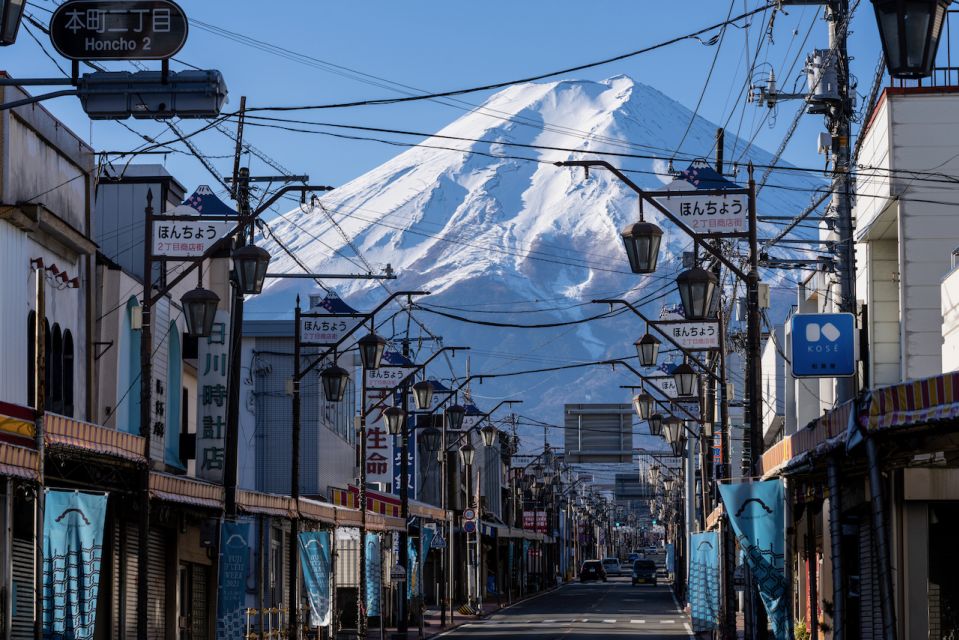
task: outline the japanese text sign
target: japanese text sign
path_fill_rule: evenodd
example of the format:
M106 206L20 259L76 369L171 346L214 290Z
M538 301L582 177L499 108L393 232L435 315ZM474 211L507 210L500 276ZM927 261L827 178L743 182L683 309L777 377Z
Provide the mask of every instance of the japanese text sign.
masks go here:
M392 481L393 463L393 438L387 429L382 413L390 404L385 403L371 411L367 418L366 427L366 455L364 461L367 481L388 484ZM367 393L366 404L366 411L378 405L385 396L385 392L373 390Z
M105 1L71 0L59 6L50 18L49 31L52 44L61 55L71 60L156 60L170 58L182 48L187 39L188 23L184 11L175 3L169 0L133 0Z
M748 195L741 193L725 195L697 195L695 187L684 180L677 180L667 185L666 192L656 192L664 194L655 198L656 202L668 210L694 232L703 234L716 233L726 234L735 233L744 233L748 231Z
M217 310L211 336L198 339L198 358L197 363L198 385L196 449L196 477L222 484L225 464L225 448L229 354L229 313L224 310Z
M366 317L359 315L325 314L309 314L303 313L300 319L300 340L303 345L319 345L332 346L341 341L349 332L354 330Z
M176 220L169 216L162 219L154 220L152 230L152 249L154 256L170 258L197 257L201 256L216 242L230 233L235 226L235 222L220 220L202 220L192 219Z
M683 349L692 351L699 350L710 350L719 348L719 323L715 321L693 322L680 322L662 321L653 323Z
M366 383L368 389L393 389L401 384L403 380L415 371L416 367L406 367L382 366L377 369L366 371Z
M544 533L546 533L547 527L547 515L545 511L523 511L523 529Z

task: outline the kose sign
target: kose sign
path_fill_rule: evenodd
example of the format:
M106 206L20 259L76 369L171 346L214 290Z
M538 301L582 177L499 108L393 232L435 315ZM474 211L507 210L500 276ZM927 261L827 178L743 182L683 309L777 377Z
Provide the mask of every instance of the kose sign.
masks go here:
M154 60L170 58L182 48L187 38L188 24L184 11L172 0L132 0L110 1L71 0L59 6L50 19L49 29L52 45L62 56L74 60Z

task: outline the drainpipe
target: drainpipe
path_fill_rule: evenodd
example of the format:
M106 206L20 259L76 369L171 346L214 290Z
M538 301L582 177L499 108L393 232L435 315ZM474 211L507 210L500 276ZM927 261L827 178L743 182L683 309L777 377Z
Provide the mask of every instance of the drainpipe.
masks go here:
M871 508L874 548L879 574L880 597L882 605L882 613L883 635L884 640L896 640L895 614L894 610L892 577L889 564L890 560L882 486L881 472L879 466L879 455L878 446L874 437L870 436L865 441L871 498Z

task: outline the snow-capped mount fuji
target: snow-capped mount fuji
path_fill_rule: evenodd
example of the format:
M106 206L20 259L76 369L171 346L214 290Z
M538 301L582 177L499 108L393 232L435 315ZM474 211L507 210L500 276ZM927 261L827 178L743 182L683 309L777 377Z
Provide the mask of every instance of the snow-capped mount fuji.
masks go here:
M601 82L573 81L517 85L501 91L427 140L321 198L319 207L294 210L270 222L273 231L312 272L354 272L391 266L399 275L390 290L424 289L433 293L421 303L453 315L501 323L548 325L581 319L606 310L588 302L596 297L625 297L643 304L655 316L664 302L675 301L673 280L691 243L683 233L646 211L665 231L658 274L642 277L630 274L618 231L637 218L637 197L606 172L557 168L554 161L593 158L595 152L630 154L640 157L603 156L613 164L637 172L630 176L644 188L658 188L670 181L663 158L669 158L693 115L688 109L651 87L619 75ZM631 344L644 330L636 318L627 314L579 324L533 329L482 326L424 312L417 315L449 345L471 345L471 371L489 373L542 368L578 361L632 354ZM626 372L610 376L595 369L576 369L491 381L472 391L481 408L485 398L519 397L525 401L522 414L562 425L562 405L567 402L626 401L629 393L617 385L635 383ZM798 214L820 182L787 174L774 176L771 183L761 194L759 213ZM314 284L301 280L269 280L265 292L250 302L253 317L291 317L296 294L316 293ZM386 295L379 283L357 280L326 282L354 307L368 310ZM716 125L697 117L685 141L682 154L712 154ZM269 236L260 240L274 257L270 272L303 272ZM726 158L742 152L747 144L727 134ZM772 160L769 153L753 147L744 158L762 165ZM562 435L557 431L550 436L559 445Z

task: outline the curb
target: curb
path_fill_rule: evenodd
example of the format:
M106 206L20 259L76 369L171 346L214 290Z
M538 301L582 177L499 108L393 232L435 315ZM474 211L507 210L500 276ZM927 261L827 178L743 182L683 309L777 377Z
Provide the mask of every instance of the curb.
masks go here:
M456 623L448 628L432 634L427 633L423 635L423 640L428 640L434 638L439 638L456 630L460 627L473 621L483 619L491 615L504 611L517 605L535 599L553 592L569 583L563 583L565 585L555 586L540 592L526 596L509 604L471 620Z

